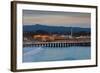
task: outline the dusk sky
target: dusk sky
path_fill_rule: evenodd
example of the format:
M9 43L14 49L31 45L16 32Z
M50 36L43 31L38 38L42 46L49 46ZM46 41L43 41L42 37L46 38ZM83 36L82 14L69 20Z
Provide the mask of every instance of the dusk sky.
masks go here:
M74 27L81 27L86 28L90 27L91 21L91 14L89 13L85 13L71 12L62 12L48 11L43 11L29 10L23 10L23 25L32 25L39 24L44 25L55 26L59 26Z

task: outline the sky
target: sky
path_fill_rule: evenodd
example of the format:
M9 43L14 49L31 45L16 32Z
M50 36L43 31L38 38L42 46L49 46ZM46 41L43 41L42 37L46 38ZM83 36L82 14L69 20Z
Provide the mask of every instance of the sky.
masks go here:
M72 12L63 12L49 11L44 11L30 10L23 10L23 25L33 25L38 24L52 26L58 26L73 27L79 27L88 28L92 27L90 26L91 22L91 14L90 13L86 13Z

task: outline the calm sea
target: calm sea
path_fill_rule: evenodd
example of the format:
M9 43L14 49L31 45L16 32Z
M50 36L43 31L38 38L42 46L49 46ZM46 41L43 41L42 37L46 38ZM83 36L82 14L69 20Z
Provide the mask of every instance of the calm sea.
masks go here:
M24 47L23 50L23 62L34 62L49 61L56 61L71 60L79 60L90 59L91 57L91 48L89 47L77 47L73 46L75 47L71 47L57 48L43 47Z

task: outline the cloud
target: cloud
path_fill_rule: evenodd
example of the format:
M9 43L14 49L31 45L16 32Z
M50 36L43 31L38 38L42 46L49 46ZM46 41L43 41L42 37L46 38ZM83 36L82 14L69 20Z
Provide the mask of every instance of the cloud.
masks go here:
M31 24L37 23L40 24L53 25L58 24L58 26L61 26L62 23L62 26L67 26L67 24L71 24L71 26L79 26L80 23L80 26L84 27L83 26L85 27L88 26L89 27L91 23L91 18L90 20L91 16L89 13L74 13L70 12L72 13L68 12L69 13L65 12L67 13L59 12L60 13L56 12L58 13L54 12L49 12L41 11L43 12L39 11L35 12L37 11L34 12L33 10L30 14L30 12L24 12L23 17L23 24L28 24L26 25Z

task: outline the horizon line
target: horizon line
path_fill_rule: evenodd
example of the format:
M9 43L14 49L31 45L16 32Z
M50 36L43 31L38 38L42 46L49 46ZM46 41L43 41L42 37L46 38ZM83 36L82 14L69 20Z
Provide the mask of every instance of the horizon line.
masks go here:
M47 26L58 27L71 27L74 28L72 27L84 28L92 28L90 27L85 27L73 26L58 26L60 25L57 26L53 25L55 26L51 25L40 24L36 23L38 24L33 24L35 25L31 24L25 25L25 24L22 26L30 26L34 25L32 26L36 25Z

